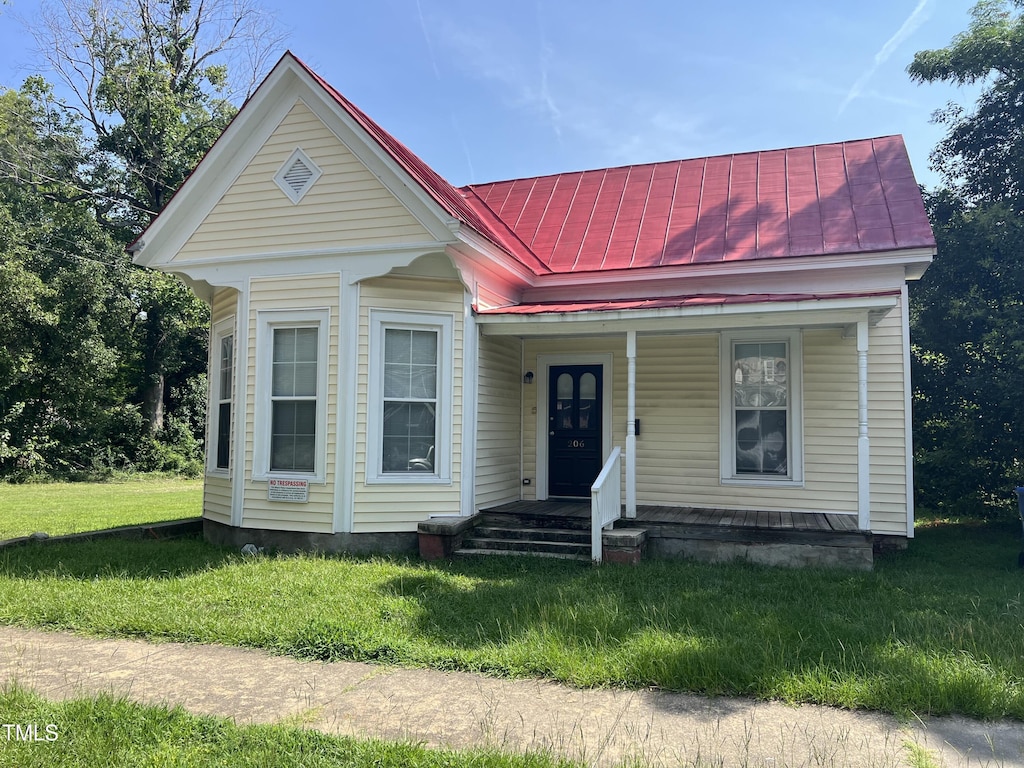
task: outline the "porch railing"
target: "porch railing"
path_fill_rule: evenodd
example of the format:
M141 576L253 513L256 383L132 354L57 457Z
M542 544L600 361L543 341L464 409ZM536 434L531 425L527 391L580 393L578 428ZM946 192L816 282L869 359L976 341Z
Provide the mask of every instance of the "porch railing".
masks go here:
M597 563L602 562L602 530L621 517L621 447L615 445L591 489L591 502L592 560Z

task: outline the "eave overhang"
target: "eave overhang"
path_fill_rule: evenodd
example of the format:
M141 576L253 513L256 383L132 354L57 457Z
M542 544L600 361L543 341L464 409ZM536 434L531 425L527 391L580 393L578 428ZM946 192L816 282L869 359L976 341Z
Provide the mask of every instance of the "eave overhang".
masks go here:
M539 304L476 312L476 322L484 335L507 336L606 335L631 330L654 333L685 332L709 332L735 328L844 327L863 321L875 324L899 304L900 290L866 294L814 295L697 296L665 298L640 302L601 302L595 307L587 307L585 303L571 305Z

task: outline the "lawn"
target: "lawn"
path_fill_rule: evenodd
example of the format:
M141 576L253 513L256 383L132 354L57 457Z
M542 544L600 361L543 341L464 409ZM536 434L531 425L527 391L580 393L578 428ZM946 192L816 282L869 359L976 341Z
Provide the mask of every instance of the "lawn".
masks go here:
M209 766L299 768L372 766L376 768L571 768L572 764L540 754L520 756L480 750L460 752L428 749L414 744L334 737L288 725L239 727L228 719L192 715L179 708L144 706L106 696L52 703L21 689L0 690L0 708L6 723L36 725L35 741L19 740L13 728L9 739L0 729L0 765L21 768L122 768L151 765L203 768Z
M62 483L15 485L0 483L0 540L44 532L52 536L100 529L197 517L201 514L202 481L170 477L142 476L119 482L97 483Z
M105 635L251 646L304 658L351 659L474 671L507 676L542 676L581 686L647 687L812 702L910 715L957 713L971 716L1024 718L1024 574L1016 565L1021 528L1012 522L966 524L938 522L922 527L908 552L880 558L873 573L652 561L633 568L525 558L468 559L430 565L416 560L305 555L249 558L198 540L60 543L17 548L0 552L0 622Z

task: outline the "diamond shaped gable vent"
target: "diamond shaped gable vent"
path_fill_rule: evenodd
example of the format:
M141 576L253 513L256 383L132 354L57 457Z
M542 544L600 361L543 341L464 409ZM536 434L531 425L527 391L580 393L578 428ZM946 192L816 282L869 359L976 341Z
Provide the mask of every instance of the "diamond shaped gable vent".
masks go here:
M274 177L276 183L292 202L297 204L319 178L322 173L320 169L300 148L296 148Z

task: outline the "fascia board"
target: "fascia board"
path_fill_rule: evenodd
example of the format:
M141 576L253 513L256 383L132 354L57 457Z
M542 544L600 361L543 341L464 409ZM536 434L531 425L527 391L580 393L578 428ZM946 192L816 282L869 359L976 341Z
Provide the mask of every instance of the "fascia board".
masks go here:
M141 247L134 255L135 264L157 268L168 264L246 167L287 114L295 102L285 98L288 87L298 73L286 58L270 74L246 103L161 212L144 231L137 242Z
M897 306L898 296L879 296L833 299L823 299L769 303L735 304L636 310L587 311L531 315L509 314L478 314L476 320L484 335L565 335L622 333L629 329L650 332L693 331L720 330L733 327L840 327L883 315Z
M308 106L334 134L338 139L388 190L434 238L450 242L454 240L452 231L459 224L383 147L366 134L365 130L317 83L311 80L306 72L300 72L307 89L304 100Z
M255 92L165 208L139 238L142 248L135 256L135 262L141 265L159 268L169 263L255 156L296 103L301 100L327 127L408 210L431 235L440 241L452 242L457 224L394 160L389 154L366 134L330 95L287 55ZM229 255L224 261L239 258Z
M731 276L827 269L842 267L853 267L899 265L908 268L912 265L927 266L931 261L936 249L909 249L866 253L722 262L661 267L549 274L537 276L534 281L534 287L572 287L600 282L609 282L646 280L674 280L697 277Z
M450 246L452 250L478 263L486 264L492 270L524 288L536 285L537 275L522 263L469 227L459 225L453 232L458 241Z

